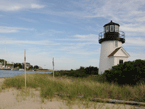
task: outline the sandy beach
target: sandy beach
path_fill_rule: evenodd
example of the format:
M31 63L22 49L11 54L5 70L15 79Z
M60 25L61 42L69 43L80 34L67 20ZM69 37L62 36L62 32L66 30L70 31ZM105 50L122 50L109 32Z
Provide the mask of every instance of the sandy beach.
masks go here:
M56 96L51 100L44 99L44 102L42 102L42 100L40 96L40 89L33 89L27 88L26 94L24 89L18 90L14 88L7 88L3 90L1 90L0 95L0 109L107 109L117 109L115 108L122 109L124 108L129 109L135 109L133 108L137 106L133 106L131 105L115 104L109 103L91 102L92 101L87 102L77 101L73 103L73 102L60 99L58 96ZM0 89L2 84L5 79L6 78L0 78Z

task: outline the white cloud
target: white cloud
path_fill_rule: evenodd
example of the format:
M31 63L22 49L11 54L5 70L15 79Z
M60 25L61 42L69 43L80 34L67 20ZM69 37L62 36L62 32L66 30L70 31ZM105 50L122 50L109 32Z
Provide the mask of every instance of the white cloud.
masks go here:
M29 28L28 28L14 27L0 26L0 33L12 33L19 32L21 30L34 30Z
M11 7L10 7L6 10L10 11L14 11L19 10L23 7L17 6L13 6Z
M33 8L38 9L46 7L43 5L35 4L31 4L31 8L35 9Z
M79 34L73 36L76 37L81 40L97 40L98 39L98 35L94 34L82 35L77 35Z
M121 29L128 32L141 32L145 33L145 26L140 24L123 24L125 25L121 25L120 29Z
M145 54L143 53L138 53L130 52L130 56L128 60L131 61L135 61L133 60L140 59L145 60Z
M19 17L19 19L23 19L22 20L34 23L36 23L38 21L31 19Z
M126 38L126 43L130 45L131 46L132 45L141 46L145 46L145 39L143 38L137 37L139 38Z
M15 44L13 45L22 44L31 44L36 45L34 44L39 45L61 45L59 43L55 43L51 41L43 40L36 41L34 40L31 41L27 40L18 40L10 39L6 38L8 39L0 38L0 44L4 44L6 41L6 44Z
M76 35L73 37L84 38L88 37L88 35Z
M18 11L24 9L38 9L43 8L46 6L37 3L36 0L15 0L11 1L7 0L3 0L2 2L1 0L0 7L0 11Z
M83 51L79 50L77 51L72 51L68 53L73 54L84 55L88 55L101 54L95 51L93 52L87 51Z

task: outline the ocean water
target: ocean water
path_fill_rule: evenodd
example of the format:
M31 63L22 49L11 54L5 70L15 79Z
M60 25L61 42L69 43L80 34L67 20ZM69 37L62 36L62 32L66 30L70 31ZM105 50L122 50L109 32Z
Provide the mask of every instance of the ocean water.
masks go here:
M0 78L11 77L18 75L26 74L25 73L25 71L19 71L5 70L0 70ZM26 71L26 73L38 73L36 72L41 73L51 73L53 72L48 72L34 71Z

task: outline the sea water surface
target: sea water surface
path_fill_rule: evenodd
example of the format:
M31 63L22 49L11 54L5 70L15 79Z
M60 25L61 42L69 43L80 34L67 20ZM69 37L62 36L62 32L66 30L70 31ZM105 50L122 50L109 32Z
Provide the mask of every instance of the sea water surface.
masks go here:
M11 77L18 75L26 74L25 73L25 71L19 71L5 70L0 70L0 78ZM53 72L48 72L42 71L44 72L40 71L26 71L26 73L38 73L36 72L41 73L51 73Z

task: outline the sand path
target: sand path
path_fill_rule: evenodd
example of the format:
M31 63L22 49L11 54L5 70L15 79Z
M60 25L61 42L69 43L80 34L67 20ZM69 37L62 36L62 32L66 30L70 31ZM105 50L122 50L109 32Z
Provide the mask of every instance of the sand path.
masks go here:
M56 96L56 97L51 100L53 101L47 100L45 99L43 103L42 100L40 96L40 92L38 88L38 90L34 89L27 88L26 94L24 89L22 90L18 90L14 88L7 88L9 89L1 90L0 95L0 109L118 109L134 109L135 106L119 104L104 103L94 102L87 102L79 101L79 100L73 104L71 103L69 104L67 103L72 101L67 101L63 100ZM4 80L4 78L0 78L0 89L2 84L2 83Z

